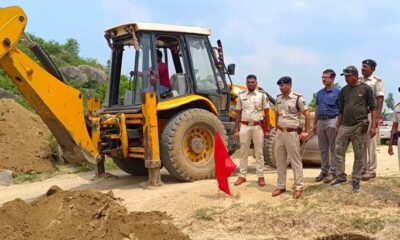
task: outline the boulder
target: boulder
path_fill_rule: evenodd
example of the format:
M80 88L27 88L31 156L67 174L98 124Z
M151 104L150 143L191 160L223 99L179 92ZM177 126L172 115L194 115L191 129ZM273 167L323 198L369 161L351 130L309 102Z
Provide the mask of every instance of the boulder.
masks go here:
M16 97L14 93L8 91L3 89L4 88L0 88L0 98L8 98L15 99Z
M13 171L4 169L0 169L0 185L7 186L8 186L14 183L13 175Z
M60 70L64 76L66 80L70 82L74 82L75 85L80 86L86 86L89 82L94 82L94 86L102 83L107 82L107 75L104 70L86 65L82 65L77 67L71 66L60 68Z
M66 67L60 68L61 73L63 74L66 80L67 81L76 83L79 86L81 86L87 83L89 80L88 76L81 71L78 67L73 66L70 66Z
M96 68L86 65L82 65L78 67L88 78L90 80L95 82L99 84L107 82L107 74L102 69Z

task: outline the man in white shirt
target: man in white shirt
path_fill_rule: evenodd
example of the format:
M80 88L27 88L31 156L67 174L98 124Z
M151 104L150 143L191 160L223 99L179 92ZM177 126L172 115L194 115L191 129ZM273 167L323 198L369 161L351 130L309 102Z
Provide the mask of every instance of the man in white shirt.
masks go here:
M365 83L371 87L376 100L376 105L377 117L381 114L382 109L384 100L384 88L382 79L378 77L374 74L377 64L373 59L367 59L362 62L362 67L361 71L363 76L359 80ZM376 137L371 138L366 134L364 141L364 145L363 162L364 166L363 171L362 180L366 181L376 177L377 160L376 143ZM371 126L372 121L371 116L369 112L368 117L370 124L369 128L376 128L379 126ZM379 122L375 120L376 124Z

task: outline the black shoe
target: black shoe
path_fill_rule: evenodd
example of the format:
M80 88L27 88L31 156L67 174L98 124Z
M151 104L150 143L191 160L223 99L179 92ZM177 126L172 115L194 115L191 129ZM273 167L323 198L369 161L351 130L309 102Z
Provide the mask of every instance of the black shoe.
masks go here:
M355 192L359 191L360 187L360 181L354 180L352 182L352 188L353 192Z
M338 178L333 182L332 181L331 186L335 187L339 187L340 186L344 183L348 181L346 180L338 179Z
M316 182L320 182L321 181L327 177L327 174L322 172L321 172L315 179Z
M331 173L329 174L328 175L325 179L324 177L323 181L325 183L329 183L336 179L336 175Z
M367 181L373 178L376 178L376 173L366 173L362 175L362 179L363 181Z

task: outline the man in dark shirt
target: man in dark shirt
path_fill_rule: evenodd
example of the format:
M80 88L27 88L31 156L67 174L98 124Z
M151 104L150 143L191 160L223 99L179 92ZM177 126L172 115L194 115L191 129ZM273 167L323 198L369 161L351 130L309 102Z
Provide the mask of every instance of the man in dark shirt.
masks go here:
M336 125L339 112L339 96L340 90L334 86L335 72L331 69L326 69L322 74L322 81L325 87L318 91L316 99L316 105L313 129L314 134L317 134L318 138L319 147L321 155L321 172L315 179L316 182L322 181L327 184L336 178L336 165L335 142L337 131Z
M366 84L359 81L357 68L353 66L347 66L341 75L344 75L347 85L343 88L341 90L339 97L339 114L337 123L338 133L335 144L336 148L337 170L336 169L337 179L331 184L334 186L339 186L348 180L345 171L345 154L350 142L352 143L354 152L354 160L352 176L352 187L353 191L358 191L360 188L360 181L362 174L363 163L362 159L364 148L363 141L369 125L368 118L368 112L371 111L372 125L374 127L377 117L375 101L372 89ZM376 135L376 128L370 128L368 133L370 138Z

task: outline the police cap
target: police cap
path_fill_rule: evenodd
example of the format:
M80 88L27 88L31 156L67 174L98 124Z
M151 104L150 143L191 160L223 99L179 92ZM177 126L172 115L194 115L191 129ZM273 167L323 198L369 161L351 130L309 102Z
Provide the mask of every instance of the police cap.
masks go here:
M362 65L363 64L369 65L372 69L376 70L375 69L377 65L376 61L375 61L371 59L364 59L366 60L362 61Z
M291 84L292 82L292 81L291 77L287 76L285 76L281 77L277 82L277 85L284 84Z

